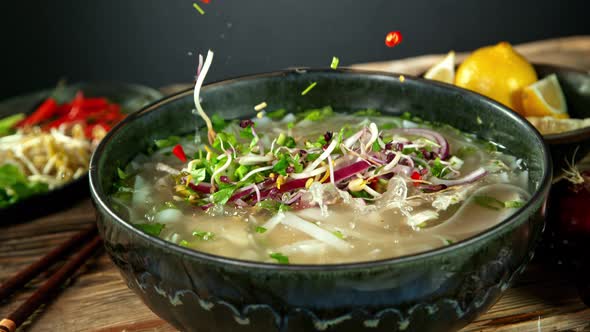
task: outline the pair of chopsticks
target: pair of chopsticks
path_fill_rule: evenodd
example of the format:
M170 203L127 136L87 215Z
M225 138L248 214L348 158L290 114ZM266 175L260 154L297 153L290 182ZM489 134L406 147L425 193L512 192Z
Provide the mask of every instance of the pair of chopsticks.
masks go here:
M38 275L60 260L77 247L80 247L82 243L86 243L77 253L60 268L30 297L20 306L13 312L0 321L0 331L5 332L13 332L40 306L45 303L59 291L61 285L77 271L79 267L83 265L89 257L93 255L101 243L101 240L97 233L97 228L95 224L93 226L78 233L61 245L50 252L39 260L18 273L0 285L0 300L4 299L17 290L24 286L30 281Z

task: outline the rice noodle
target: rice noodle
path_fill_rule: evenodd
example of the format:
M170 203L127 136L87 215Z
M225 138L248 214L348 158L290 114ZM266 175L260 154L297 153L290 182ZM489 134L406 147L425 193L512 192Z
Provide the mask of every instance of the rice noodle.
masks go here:
M339 238L335 235L327 231L316 225L305 220L290 212L286 212L285 217L281 222L281 223L290 227L298 230L310 236L327 244L341 252L347 252L351 250L350 245L345 241Z

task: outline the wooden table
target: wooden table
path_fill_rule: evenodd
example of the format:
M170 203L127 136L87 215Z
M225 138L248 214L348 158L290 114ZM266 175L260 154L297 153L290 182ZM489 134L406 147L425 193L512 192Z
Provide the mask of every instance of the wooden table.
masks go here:
M37 312L21 330L38 331L91 331L95 332L120 331L134 332L141 331L175 331L172 327L154 314L126 287L117 270L105 254L101 253L84 267L73 281L54 302ZM575 288L549 264L535 260L512 288L508 289L498 303L462 331L590 331L590 309L579 300ZM0 235L0 282L6 279L12 274L30 264L79 230L94 222L94 211L89 198L84 198L69 209L62 212L24 223L6 225L7 221L3 220ZM538 42L519 46L521 52L534 61L563 64L590 71L590 36ZM421 72L441 57L433 55L384 63L359 65L358 67L409 73ZM47 276L41 276L22 291L11 298L9 303L0 303L0 316L4 316L24 301Z

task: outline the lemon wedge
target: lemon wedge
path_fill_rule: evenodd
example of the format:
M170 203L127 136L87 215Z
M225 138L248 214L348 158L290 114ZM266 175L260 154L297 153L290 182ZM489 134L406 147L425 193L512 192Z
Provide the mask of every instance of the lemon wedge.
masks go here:
M450 51L443 60L437 63L433 66L424 74L424 78L439 81L450 84L454 83L455 73L455 68L454 70L455 62L455 51Z
M556 75L552 74L524 88L521 94L523 109L523 115L530 117L543 117L548 116L562 119L569 118L566 101L558 80Z
M556 134L569 131L576 130L581 128L590 127L590 118L584 119L561 119L550 116L543 117L525 117L542 135Z
M497 101L522 114L521 93L522 89L534 83L538 80L536 73L532 65L507 42L501 42L495 45L483 47L472 52L463 62L458 68L455 79L455 84L460 87L475 91Z

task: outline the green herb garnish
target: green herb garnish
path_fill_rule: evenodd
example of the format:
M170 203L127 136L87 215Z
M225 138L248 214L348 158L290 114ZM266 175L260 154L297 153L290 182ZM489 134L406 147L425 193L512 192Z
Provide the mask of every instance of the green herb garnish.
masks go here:
M478 205L495 210L499 210L505 208L518 208L524 206L525 202L520 200L502 201L490 196L482 195L474 196L474 200Z
M0 137L3 136L11 134L14 132L14 126L21 121L26 117L24 113L19 113L0 119Z
M286 256L280 253L272 253L268 256L273 259L274 259L280 264L289 264L289 258Z
M159 236L161 232L165 227L165 225L160 223L148 223L144 224L135 224L133 225L146 233L155 236Z
M163 139L155 140L154 142L157 147L161 149L162 148L171 147L177 144L181 141L181 137L177 136L170 136L170 137Z
M215 131L217 132L221 132L226 126L227 125L225 120L218 114L213 114L211 118L212 125Z
M205 231L194 231L193 230L192 235L198 239L206 241L208 240L212 240L215 238L215 234L213 232Z
M233 194L236 189L235 187L229 187L227 188L221 189L211 195L211 200L214 204L218 204L222 205L226 204Z
M18 201L40 193L47 192L49 188L47 184L39 182L35 182L29 181L25 175L16 165L10 164L6 164L1 166L0 167L0 208L16 203Z
M257 226L255 229L256 232L261 234L266 232L267 230L266 228L261 226Z

